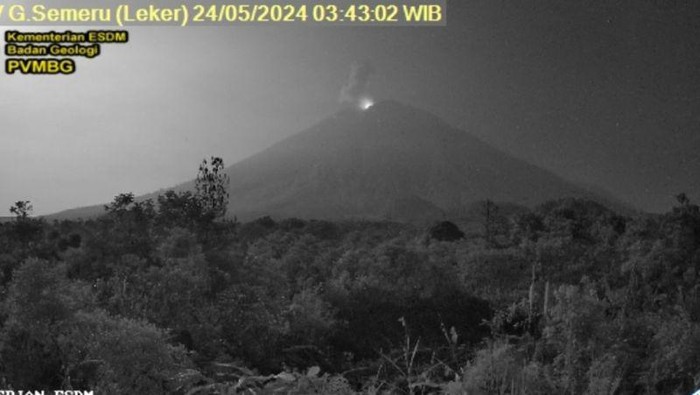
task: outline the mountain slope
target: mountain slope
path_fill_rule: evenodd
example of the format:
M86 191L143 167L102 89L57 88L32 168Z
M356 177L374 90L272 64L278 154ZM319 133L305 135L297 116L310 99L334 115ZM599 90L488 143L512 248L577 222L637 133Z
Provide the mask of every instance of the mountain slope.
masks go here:
M378 103L365 111L346 109L308 129L226 169L231 181L229 213L244 221L261 216L337 219L361 218L371 219L416 220L440 218L445 213L454 214L476 201L488 199L532 206L547 200L564 197L586 197L609 204L610 200L566 181L549 172L509 156L464 132L450 126L432 114L392 101ZM175 188L181 190L193 188L190 181Z

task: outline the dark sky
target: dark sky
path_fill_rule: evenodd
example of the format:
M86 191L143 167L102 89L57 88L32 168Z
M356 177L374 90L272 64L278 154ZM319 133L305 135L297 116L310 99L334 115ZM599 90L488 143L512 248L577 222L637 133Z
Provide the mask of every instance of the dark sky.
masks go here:
M158 28L130 28L131 42L125 45L105 45L101 56L92 60L79 59L76 75L53 77L0 76L0 209L20 199L32 200L38 214L107 201L120 192L146 193L193 178L201 158L217 154L231 165L339 110L339 95L354 62L368 62L374 71L366 89L376 99L394 99L427 109L498 147L578 182L597 185L643 209L661 211L673 205L673 194L687 190L695 200L700 197L698 124L700 41L700 2L664 1L482 1L448 0L448 27L343 27L277 26Z

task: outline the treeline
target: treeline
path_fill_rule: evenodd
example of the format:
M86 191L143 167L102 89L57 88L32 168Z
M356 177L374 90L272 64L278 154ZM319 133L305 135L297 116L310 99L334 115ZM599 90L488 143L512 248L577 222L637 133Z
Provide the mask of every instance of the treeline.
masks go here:
M700 377L700 211L683 194L677 206L664 215L626 218L590 201L566 199L506 216L492 202L484 202L483 235L463 235L451 222L428 229L387 222L336 222L262 218L245 224L223 219L224 190L204 187L221 183L213 167L205 166L211 176L196 192L167 192L153 201L136 201L131 193L117 196L101 217L86 221L49 222L31 217L28 201L14 206L15 220L0 224L0 378L12 389L90 389L98 393L274 393L370 393L609 394L626 393L657 394L690 393Z

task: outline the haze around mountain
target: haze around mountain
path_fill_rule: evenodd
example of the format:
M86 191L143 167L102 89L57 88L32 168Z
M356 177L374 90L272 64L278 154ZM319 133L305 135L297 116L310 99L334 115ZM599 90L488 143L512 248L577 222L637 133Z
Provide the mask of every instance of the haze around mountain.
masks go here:
M431 113L394 101L383 101L371 106L348 106L311 127L225 169L230 179L228 214L242 220L250 220L262 216L322 219L356 219L412 221L426 221L458 216L475 203L487 199L498 202L508 202L530 207L548 200L569 197L584 197L608 204L622 206L613 199L569 182L548 171L515 158L452 126ZM57 217L90 216L100 212L98 206L59 213ZM193 181L176 186L175 191L193 189Z

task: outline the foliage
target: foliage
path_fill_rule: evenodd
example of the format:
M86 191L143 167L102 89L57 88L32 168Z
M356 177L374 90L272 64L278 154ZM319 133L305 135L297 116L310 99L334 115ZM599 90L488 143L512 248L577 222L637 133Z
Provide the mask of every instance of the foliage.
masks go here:
M30 259L17 269L9 289L6 305L7 320L3 326L1 355L3 362L3 375L7 381L23 388L71 388L75 385L109 393L123 393L133 391L144 393L166 393L164 385L178 369L180 364L189 364L184 354L166 343L164 334L151 324L133 321L123 318L114 318L95 308L87 285L67 280L63 266L53 266L47 261Z
M65 337L63 347L70 347L67 360L71 368L68 373L76 376L75 380L70 376L66 378L70 384L82 388L90 388L99 393L132 393L165 394L170 393L168 385L171 378L190 365L182 349L174 347L166 343L166 337L163 331L148 323L122 318L113 318L101 310L89 313L79 312L74 319L72 332Z
M212 157L209 163L205 158L199 168L199 172L195 181L195 195L204 211L205 214L215 218L221 217L225 215L227 209L229 194L227 190L229 179L228 175L224 171L224 163L222 159L218 157Z
M441 240L434 230L383 222L336 222L264 217L248 223L220 220L228 204L223 161L203 162L196 191L166 192L152 200L121 193L105 209L105 214L95 220L46 223L17 208L18 218L0 225L0 377L14 388L87 388L108 393L368 393L487 393L648 394L689 393L697 387L700 376L700 209L683 195L667 214L625 217L591 201L564 199L507 215L490 201L474 224L459 224L462 229L484 228L484 232Z
M464 233L453 223L448 221L444 221L437 224L430 228L429 233L430 238L435 240L444 241L455 241L464 238Z
M8 210L15 215L17 219L25 219L29 217L33 211L33 207L30 201L18 201Z

